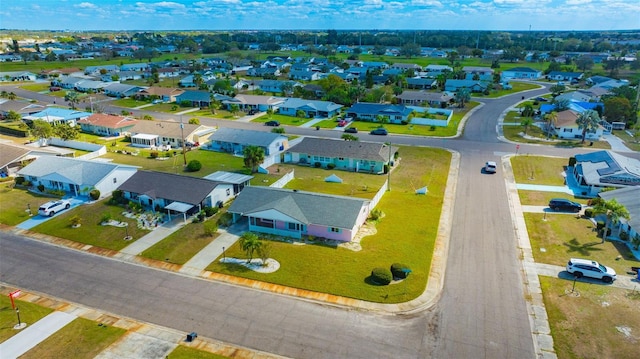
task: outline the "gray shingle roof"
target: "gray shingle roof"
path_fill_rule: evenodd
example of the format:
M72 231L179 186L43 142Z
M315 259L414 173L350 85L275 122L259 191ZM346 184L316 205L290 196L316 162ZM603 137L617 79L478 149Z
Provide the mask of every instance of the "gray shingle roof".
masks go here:
M357 141L348 141L324 139L317 138L305 137L302 141L289 149L288 152L292 152L327 157L344 157L349 158L383 162L387 162L389 158L389 147L383 144L377 143ZM392 155L399 149L392 146Z
M601 192L597 195L606 200L616 199L617 202L625 206L630 215L629 223L637 232L640 228L640 186L623 188L611 191Z
M196 205L202 202L214 189L220 183L213 181L199 178L167 173L148 171L138 171L117 189L124 191L147 195L152 198L160 198Z
M238 129L221 127L208 138L212 141L217 141L264 147L268 147L274 142L278 140L286 140L286 137L276 133Z
M307 225L313 224L339 228L350 229L355 226L359 215L368 201L361 199L282 189L251 186L245 187L229 208L229 212L247 215L264 211L275 210L296 220Z
M102 162L82 160L71 158L52 156L40 157L17 173L22 176L32 176L45 179L49 178L57 181L76 184L76 185L93 186L97 184L110 173L119 167L133 167Z

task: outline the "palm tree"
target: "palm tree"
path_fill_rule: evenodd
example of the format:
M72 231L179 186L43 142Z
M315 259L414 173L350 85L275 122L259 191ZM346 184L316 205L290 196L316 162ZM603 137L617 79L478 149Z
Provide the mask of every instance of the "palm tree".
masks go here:
M389 122L389 118L388 116L378 115L376 117L376 122L380 123L382 128L383 127L385 126L383 125Z
M244 163L246 167L250 168L251 172L252 173L256 172L258 167L264 160L265 156L264 149L258 146L246 146L243 151L244 159Z
M524 127L524 135L526 135L529 127L530 126L533 124L533 120L531 119L532 118L527 117L523 118L520 124Z
M463 88L457 91L455 95L455 99L457 103L458 103L460 108L464 108L467 101L468 102L469 101L471 97L469 89Z
M557 112L553 111L551 112L545 116L545 119L547 123L547 139L549 138L553 127L554 129L558 119Z
M246 232L241 235L240 241L240 245L242 249L249 257L247 263L250 263L252 259L253 253L257 251L261 248L262 244L259 238L255 233L250 232Z
M576 122L578 125L579 129L582 129L582 142L584 144L587 132L594 132L598 127L600 122L600 118L597 112L593 110L587 110L582 112L576 120Z
M80 101L78 93L74 91L70 91L68 92L67 92L64 99L68 102L71 108L74 109L76 108L76 104Z
M602 243L604 243L610 225L619 223L621 219L630 219L630 215L628 211L624 205L619 203L614 199L607 201L599 201L594 207L594 212L600 214L606 214L606 221L602 238Z

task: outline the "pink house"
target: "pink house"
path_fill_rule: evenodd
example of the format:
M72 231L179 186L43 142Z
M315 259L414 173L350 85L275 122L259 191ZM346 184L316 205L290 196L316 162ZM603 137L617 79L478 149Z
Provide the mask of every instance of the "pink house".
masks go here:
M298 239L305 235L348 242L352 240L369 215L369 201L362 199L267 187L255 187L251 186L244 188L228 209L229 213L233 214L234 223L247 217L250 231L290 237Z

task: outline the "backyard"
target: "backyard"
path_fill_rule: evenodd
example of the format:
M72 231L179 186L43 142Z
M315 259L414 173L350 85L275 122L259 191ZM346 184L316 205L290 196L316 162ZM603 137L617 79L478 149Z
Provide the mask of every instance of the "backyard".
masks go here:
M271 257L280 262L280 270L270 274L257 273L240 265L226 264L215 261L206 269L212 271L309 290L382 303L397 303L413 299L423 292L427 281L435 242L451 156L447 151L429 148L401 147L399 151L402 158L401 164L391 175L391 190L384 195L378 207L385 215L376 223L369 223L368 226L375 226L375 231L361 240L362 250L358 251L324 244L294 245L288 242L271 241ZM387 267L396 262L404 263L413 270L403 286L385 286L375 285L368 279L374 267ZM247 258L237 242L225 252L227 257ZM417 195L414 190L425 185L430 189L426 195ZM304 188L313 188L316 183L307 187L301 183L304 178L297 184Z

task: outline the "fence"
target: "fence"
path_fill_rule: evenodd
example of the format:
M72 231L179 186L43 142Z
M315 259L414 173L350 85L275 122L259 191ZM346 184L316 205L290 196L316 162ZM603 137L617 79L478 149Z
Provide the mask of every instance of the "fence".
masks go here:
M271 187L278 188L282 188L290 181L294 179L294 170L292 170L292 171L286 174L281 178L269 186Z
M369 210L369 212L375 208L384 195L388 188L388 180L386 180L369 204L368 212Z

